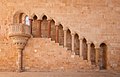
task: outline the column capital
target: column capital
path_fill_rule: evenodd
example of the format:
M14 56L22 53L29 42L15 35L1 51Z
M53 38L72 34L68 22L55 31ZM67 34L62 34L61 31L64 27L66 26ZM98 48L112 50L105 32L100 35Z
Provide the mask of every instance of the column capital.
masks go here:
M71 32L71 35L75 35L77 33L75 32Z
M66 31L69 29L67 27L63 27L63 30Z
M83 35L82 37L79 37L79 40L83 40L84 39Z
M98 41L94 41L95 47L96 49L101 47L100 46L100 45Z
M59 28L59 25L55 25L56 30L60 29Z
M33 21L33 19L29 18L29 20Z
M92 44L92 42L91 41L87 41L87 44Z
M55 25L55 27L59 27L59 25Z
M30 15L29 19L32 19L33 21L33 19Z
M48 20L46 21L51 22L53 20Z
M95 49L100 49L100 47L97 43L95 46Z
M40 19L38 19L38 21L43 21Z
M60 24L60 22L57 22L54 24L59 26Z

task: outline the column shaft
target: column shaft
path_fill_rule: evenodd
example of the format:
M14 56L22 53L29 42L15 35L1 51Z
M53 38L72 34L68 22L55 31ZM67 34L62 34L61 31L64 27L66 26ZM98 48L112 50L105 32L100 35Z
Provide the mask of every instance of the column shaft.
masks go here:
M67 45L67 40L66 42L67 38L67 30L64 30L64 47L68 46Z
M82 52L83 50L83 39L80 39L80 50L79 54L80 52L80 57L83 58Z
M18 60L17 64L18 68L17 70L18 72L22 72L22 49L18 49Z
M75 42L74 38L75 34L72 34L72 52L74 52L74 40Z
M88 49L87 58L89 62L90 60L90 55L91 51L90 53L91 49L91 43L88 43Z

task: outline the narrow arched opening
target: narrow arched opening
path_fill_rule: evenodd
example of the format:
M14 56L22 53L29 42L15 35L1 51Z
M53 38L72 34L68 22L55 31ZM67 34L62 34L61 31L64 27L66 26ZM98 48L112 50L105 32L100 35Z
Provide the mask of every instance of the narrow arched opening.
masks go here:
M25 23L24 21L25 24L30 26L30 23L29 18L26 14L25 19Z
M33 16L32 29L32 33L33 37L38 37L39 35L38 30L38 26L39 26L37 18L39 18L35 15Z
M92 42L91 46L91 50L90 53L91 51L90 56L91 60L91 64L94 65L96 64L95 59L96 58L95 55L95 46Z
M75 39L73 40L75 40L74 44L75 42L74 46L75 50L74 48L75 51L76 56L77 55L81 54L79 52L80 43L79 42L79 35L77 34L75 34Z
M47 38L48 32L48 25L47 16L45 14L42 18L41 27L41 37L43 38Z
M100 44L100 52L99 57L100 55L99 60L99 66L101 70L107 69L107 45L105 43L101 43L103 44Z
M36 20L37 20L38 17L35 15L33 17L34 22Z
M56 34L54 33L56 32L55 21L53 19L51 22L51 32L50 30L51 34L51 40L54 40L55 41Z
M19 23L22 23L23 21L23 17L24 13L20 13L19 18Z
M66 42L67 44L66 45L68 49L68 50L72 50L72 39L71 32L68 28L67 33L67 38Z
M13 23L18 23L16 24L20 23L24 23L25 21L26 14L22 12L16 12L13 17Z
M85 38L83 40L83 59L86 60L87 60L87 42Z
M64 34L63 27L60 23L59 28L59 45L64 45Z

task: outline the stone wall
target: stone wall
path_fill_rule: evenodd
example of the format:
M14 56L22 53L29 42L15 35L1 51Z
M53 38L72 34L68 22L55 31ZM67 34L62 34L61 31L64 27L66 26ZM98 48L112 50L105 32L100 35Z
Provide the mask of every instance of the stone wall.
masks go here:
M17 67L16 63L17 65L17 53L15 47L13 46L11 42L6 41L2 41L1 43L0 41L0 71L16 71Z
M52 18L57 24L57 22L61 23L64 27L67 27L72 31L78 32L79 36L83 36L88 40L92 41L94 43L100 44L104 42L108 47L107 55L108 61L108 63L111 69L117 70L120 71L120 48L120 1L118 0L76 0L34 0L23 0L25 1L17 0L3 0L1 1L0 2L0 32L1 38L0 40L2 41L5 39L10 39L7 37L8 31L8 26L13 23L13 18L14 14L18 11L26 13L30 18L35 14L38 18L39 19L41 19L43 15L45 15L49 18ZM4 61L7 57L8 60L12 60L8 57L11 56L14 54L15 50L13 48L13 51L9 54L5 54L5 58L3 58ZM14 58L12 62L15 63L16 58ZM1 63L5 64L4 63L6 64L3 60ZM8 51L7 49L6 53L9 53L9 50ZM7 66L9 67L12 66L8 64ZM6 49L4 46L2 47ZM1 68L4 66L3 64ZM8 50L9 48L9 46L8 45ZM8 62L9 64L9 61L5 61Z
M73 55L70 50L69 52L66 47L65 49L63 46L59 46L59 44L57 43L54 42L56 41L51 41L51 39L47 38L31 38L28 42L25 49L24 48L23 55L24 58L23 62L23 66L26 72L27 71L77 71L94 70L98 68L95 67L92 69L91 70L92 66L86 61L88 60L83 60L77 55Z

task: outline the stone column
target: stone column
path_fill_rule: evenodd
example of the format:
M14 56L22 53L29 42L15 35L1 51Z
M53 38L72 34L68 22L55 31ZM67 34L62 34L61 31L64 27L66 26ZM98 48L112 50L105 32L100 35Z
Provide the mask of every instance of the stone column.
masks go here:
M48 20L48 38L52 37L51 36L51 20Z
M96 55L96 65L99 65L99 59L100 47L95 47Z
M17 72L22 72L23 71L22 66L22 49L17 49L18 53L18 58L17 65L18 67Z
M32 35L32 23L33 19L29 19L30 23L30 31Z
M83 48L83 38L79 38L80 44L80 49L79 50L80 56L83 60L83 54L82 56L83 52L82 54Z
M41 37L41 24L42 20L38 20L39 28L38 26L39 31L38 29L39 37Z
M57 44L59 41L59 25L54 26L56 27L56 38L55 39L57 40L55 40Z
M88 47L87 58L89 62L91 61L90 57L92 56L90 56L91 52L91 42L89 42L87 43Z
M64 29L64 47L68 46L67 45L67 29Z
M72 35L72 52L74 52L74 48L75 40L75 32L74 32L70 35Z

